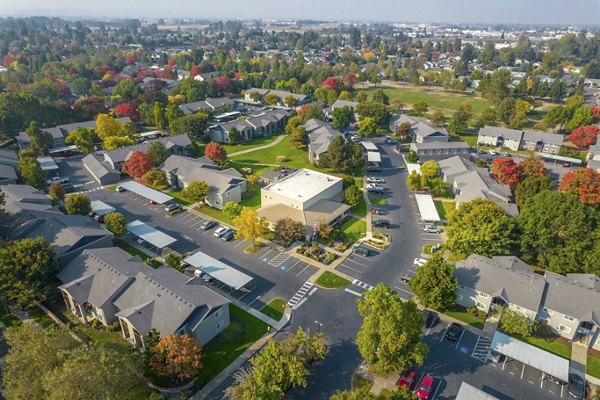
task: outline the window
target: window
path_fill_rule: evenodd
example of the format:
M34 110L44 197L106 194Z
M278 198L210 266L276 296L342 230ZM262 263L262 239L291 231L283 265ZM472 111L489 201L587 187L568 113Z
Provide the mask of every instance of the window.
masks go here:
M216 330L217 332L221 330L223 326L223 324L220 320L216 325Z
M465 289L465 286L463 285L459 285L459 288L463 290Z
M462 301L463 297L464 296L460 294L456 294L456 300L458 301Z
M567 315L563 315L563 319L567 320L572 322L575 321L575 318L572 317Z
M523 309L523 308L519 306L515 306L515 310L520 311L524 310Z
M215 312L214 317L216 319L218 319L221 315L221 310L219 310Z
M549 315L553 315L553 311L545 307L542 309Z
M480 302L476 302L476 307L480 309L485 309L486 307L486 305Z
M571 328L570 327L562 326L564 325L559 325L558 329L560 332L565 333L567 334L571 332Z
M220 205L220 201L218 200L216 200L215 203L216 205Z

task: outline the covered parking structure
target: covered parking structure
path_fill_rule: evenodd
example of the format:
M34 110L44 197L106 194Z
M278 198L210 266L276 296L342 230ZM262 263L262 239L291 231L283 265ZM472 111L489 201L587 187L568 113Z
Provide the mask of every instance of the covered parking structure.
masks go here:
M538 370L542 372L542 380L545 375L549 375L564 382L569 382L569 360L563 358L536 347L507 335L500 332L496 332L493 338L490 350L506 356Z
M154 202L158 204L164 204L174 199L170 196L158 191L138 183L134 181L129 181L124 183L120 184L121 187L138 195Z
M200 251L182 260L184 263L189 265L221 282L235 290L239 290L254 279L246 274Z
M91 208L93 213L100 216L103 216L112 212L116 211L116 209L108 204L102 201L98 200L92 200L91 203Z
M420 194L416 194L415 196L420 215L423 222L439 222L440 218L431 195Z
M178 240L138 220L136 220L127 224L127 231L136 237L151 245L160 251L169 246Z
M373 142L369 141L363 141L361 142L360 142L365 151L370 152L377 152L379 151L377 147Z
M499 400L498 398L487 393L471 385L466 382L462 382L461 387L460 385L459 391L455 400Z

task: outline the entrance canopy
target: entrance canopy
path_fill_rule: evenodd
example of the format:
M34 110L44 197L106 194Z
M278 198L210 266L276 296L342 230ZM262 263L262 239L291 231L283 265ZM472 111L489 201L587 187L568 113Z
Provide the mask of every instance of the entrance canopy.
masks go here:
M415 196L420 214L423 221L435 222L439 222L440 218L434 203L431 195L417 194Z
M363 141L361 142L360 142L366 151L371 152L378 152L378 148L377 147L373 142L367 141Z
M237 290L249 283L253 278L246 274L202 252L198 252L184 259L183 262L190 265L214 278L219 281Z
M136 220L127 224L127 228L128 232L141 239L147 242L161 250L166 247L176 242L176 239L138 220Z
M563 358L511 337L500 332L495 332L491 346L491 350L516 360L534 368L544 373L552 376L565 382L569 382L569 360Z
M115 208L102 201L98 200L92 200L91 203L92 213L93 211L96 215L103 216L117 210Z
M174 199L170 196L133 181L129 181L124 183L120 184L121 187L138 195L153 201L159 204L164 204Z

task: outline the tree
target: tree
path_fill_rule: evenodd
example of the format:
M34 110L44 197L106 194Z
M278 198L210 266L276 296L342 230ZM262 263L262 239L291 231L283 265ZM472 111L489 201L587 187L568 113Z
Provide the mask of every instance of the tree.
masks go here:
M91 203L89 198L87 195L79 193L74 193L67 197L65 204L65 208L68 215L88 215L91 211Z
M458 209L450 213L448 217L448 225L446 230L448 237L447 245L450 250L459 254L477 254L487 256L509 254L515 244L515 223L507 217L502 208L491 200L478 198L460 205Z
M576 195L581 202L593 207L600 205L600 173L591 168L579 168L574 170L570 171L563 175L562 179L559 185L559 190Z
M302 240L305 235L305 227L301 222L297 222L288 217L280 219L275 223L274 229L274 233L275 239L283 242L286 247L296 241Z
M589 125L593 122L593 118L591 110L587 107L579 106L574 112L570 120L566 123L565 128L570 131L572 131L582 126Z
M156 141L148 145L147 155L151 161L153 165L157 167L161 165L171 154L166 148L163 143Z
M536 329L537 324L536 324L535 320L529 319L519 312L504 307L501 311L500 325L499 327L502 331L512 335L518 335L526 337L530 336Z
M490 168L490 170L497 182L504 184L514 187L521 181L522 175L521 171L518 166L511 157L506 157L504 158L500 158L494 159Z
M182 266L182 261L184 257L183 255L180 255L174 252L170 253L165 257L165 261L168 266L181 272L185 272L185 267Z
M0 271L2 278L0 282L0 293L2 298L22 306L27 306L36 301L43 301L47 299L54 289L53 281L54 275L58 270L58 265L54 259L52 246L41 237L32 239L26 238L10 242L0 249Z
M30 185L37 189L41 189L45 187L45 173L41 168L39 163L32 152L28 151L22 151L19 155L18 168L21 176L26 184Z
M454 113L451 121L448 127L449 132L456 135L463 133L468 129L468 120L473 116L472 108L471 104L465 100Z
M361 189L357 187L359 186L353 185L347 188L344 192L344 198L345 202L351 206L352 208L358 207L363 196Z
M358 123L358 132L363 135L368 136L373 136L377 134L377 125L374 118L370 117L364 117L366 118L360 120Z
M70 132L65 139L65 142L68 144L72 143L76 145L79 151L83 153L92 153L95 149L95 143L98 139L94 130L90 128L78 127L78 128Z
M96 128L95 132L98 137L102 140L108 137L114 136L118 136L122 126L120 122L116 119L107 114L99 114L96 119Z
M422 179L421 174L420 174L413 170L408 176L407 179L407 187L412 190L417 190L415 189L421 188Z
M167 121L166 122L165 110L164 105L159 102L155 102L154 105L153 109L154 119L154 123L157 129L161 131L164 131L166 127Z
M333 128L339 130L343 130L347 129L354 120L354 112L352 108L347 106L339 107L334 109L331 114L332 114L333 123Z
M554 128L561 127L569 120L569 113L564 106L557 106L549 109L548 112L544 118L548 125L554 127Z
M383 89L378 89L373 93L372 100L382 104L389 105L389 96L385 93Z
M84 96L88 95L92 86L90 80L84 77L78 77L71 82L71 89L73 93L77 95Z
M241 143L241 138L242 140L241 134L237 128L233 127L228 132L229 143L235 145Z
M516 186L516 196L515 201L520 210L524 207L527 200L531 198L537 194L545 190L551 190L554 188L554 184L552 180L549 176L534 176L526 178Z
M179 118L171 124L170 128L172 134L187 134L193 139L200 139L204 134L206 130L208 123L209 116L207 112L200 111L194 114L186 116Z
M165 113L165 117L170 134L175 134L178 128L177 124L180 118L184 117L184 114L177 104L169 104L166 108Z
M438 110L434 111L430 119L433 124L440 127L444 126L446 121L446 118L444 114L441 110Z
M518 166L521 173L521 179L524 179L532 177L543 177L548 175L548 171L545 167L543 163L537 158L533 156L529 156L521 161Z
M308 139L308 135L306 133L306 129L302 126L294 127L288 137L289 142L292 147L297 149L307 144Z
M419 303L425 307L436 309L443 309L452 307L455 303L456 292L458 284L451 265L447 264L441 253L436 253L426 264L416 269L416 274L409 282L409 286L419 301Z
M413 111L415 112L420 116L428 111L429 107L427 102L423 100L420 100L413 103Z
M481 128L485 126L495 126L497 122L496 111L496 110L490 107L486 108L475 122L474 125L475 128Z
M371 117L374 118L377 124L380 125L387 123L390 117L390 112L388 108L385 104L370 100L368 101L364 101L358 104L355 110L358 115L363 119L367 117Z
M197 203L201 202L205 199L209 192L209 186L205 182L201 181L192 181L181 191L181 195L186 199L193 202L197 202Z
M53 200L61 202L64 201L65 197L65 191L64 187L61 183L57 182L53 182L49 187L48 192L49 195Z
M141 181L146 185L154 188L160 190L166 189L169 185L167 179L166 172L154 167L148 171L142 176Z
M265 217L258 217L258 216L255 210L244 206L239 216L235 220L235 225L238 230L236 236L243 239L251 242L254 247L256 247L256 242L258 238L267 234L268 232L268 222Z
M403 122L396 127L395 135L401 139L403 139L407 138L410 134L412 130L412 125L408 122Z
M293 95L289 95L285 97L283 101L285 105L291 108L295 107L296 105L296 99Z
M26 130L26 132L30 139L29 149L37 154L42 155L47 153L49 149L53 144L53 137L48 133L40 129L38 123L32 120Z
M363 319L362 325L357 335L356 342L361 356L379 373L387 374L406 369L415 364L422 364L427 353L427 346L421 341L421 331L424 324L422 316L415 303L411 301L403 302L396 291L381 283L372 290L365 293L364 298L358 301L358 310Z
M512 78L509 70L504 69L500 69L489 75L485 75L480 81L478 89L486 99L487 97L493 105L498 105L504 98L510 94L509 84L512 80Z
M171 379L182 383L196 375L202 366L201 361L201 346L197 339L191 337L186 334L181 335L176 333L171 333L162 338L156 346L152 350L152 356L149 361L150 368L157 373Z
M218 143L212 140L205 148L205 156L212 160L218 167L222 169L226 167L229 161L226 150Z
M324 120L324 115L322 107L317 103L313 103L302 105L299 109L297 114L303 122L305 122L311 119L316 118L314 119Z
M222 210L229 218L229 219L233 220L238 217L241 213L242 209L241 205L232 201L228 201L230 202L225 203Z
M522 258L528 262L545 267L556 273L582 272L586 257L595 246L594 237L590 233L598 229L598 214L595 210L578 200L577 196L561 191L543 191L528 200L516 219L521 233L520 241Z
M414 163L418 162L419 158L419 157L415 151L410 151L407 158L409 162L410 163Z
M597 137L600 132L600 128L595 125L590 125L586 126L581 126L573 130L569 136L567 136L567 140L568 140L572 143L579 148L588 148L592 144L596 143Z
M116 85L113 90L113 95L119 97L125 101L129 101L133 100L141 94L141 90L133 79L125 79Z
M268 104L272 106L276 105L282 100L274 93L269 93L264 96L264 101Z
M102 145L103 150L107 151L126 146L130 146L136 143L136 140L130 137L126 136L109 136L104 139Z
M435 161L430 160L425 162L421 166L420 171L421 179L422 179L421 183L421 187L428 187L430 183L433 179L438 178L440 174L440 169L439 164Z
M145 154L137 150L132 152L128 160L123 163L122 167L123 171L132 177L137 179L141 179L143 175L147 173L153 166L153 164L149 157Z
M247 182L249 191L254 191L256 188L260 180L260 176L256 175L253 174L246 177Z
M122 236L127 232L126 222L125 218L123 214L119 212L114 211L109 213L104 216L104 221L106 229L113 234L118 237Z

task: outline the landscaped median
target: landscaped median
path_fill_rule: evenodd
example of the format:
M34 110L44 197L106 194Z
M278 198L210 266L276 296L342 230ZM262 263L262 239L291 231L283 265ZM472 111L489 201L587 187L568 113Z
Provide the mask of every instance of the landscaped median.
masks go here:
M326 271L320 275L318 279L314 282L319 286L331 289L342 288L346 286L350 285L350 281L338 275L328 271Z
M285 309L286 304L285 301L279 298L273 299L259 311L268 316L276 321L280 321L283 316Z

